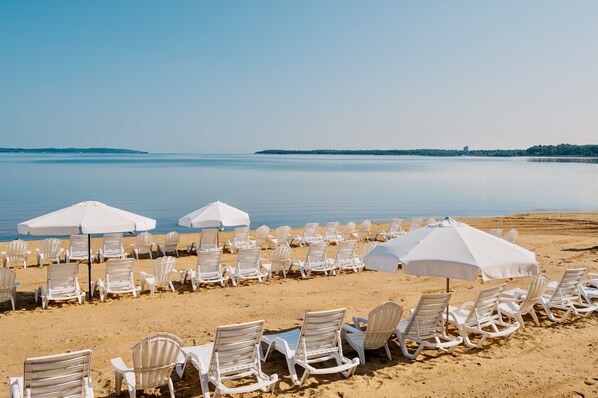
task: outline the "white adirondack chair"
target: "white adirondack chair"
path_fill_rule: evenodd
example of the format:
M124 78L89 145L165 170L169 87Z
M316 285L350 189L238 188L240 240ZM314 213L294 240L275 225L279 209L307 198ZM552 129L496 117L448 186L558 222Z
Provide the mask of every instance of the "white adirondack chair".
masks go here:
M280 245L284 245L289 246L290 232L291 229L290 226L281 226L275 229L276 232L275 237L270 236L269 238L270 244L273 248Z
M328 246L328 242L314 242L310 244L304 261L297 260L292 264L299 267L302 278L305 279L309 278L312 272L322 272L326 275L330 274L332 275L336 275L334 264L330 262L326 256Z
M358 258L355 253L357 242L356 240L348 240L339 242L336 254L334 258L329 258L328 260L338 272L346 271L347 270L351 270L356 273L360 271L364 268L364 264Z
M323 239L324 241L332 244L336 244L344 239L339 233L340 223L338 222L328 222L326 225L324 234Z
M277 350L285 356L292 381L297 385L301 385L310 374L325 374L340 373L347 377L352 376L360 362L358 358L349 359L344 356L342 350L341 329L345 314L345 309L334 310L305 313L302 327L281 333L262 336L261 340L267 347L266 353L262 357L265 362L273 350ZM304 368L304 372L300 380L294 365ZM322 364L329 361L334 361L335 365L323 367ZM321 364L317 368L311 365L315 363Z
M184 284L188 275L189 275L193 291L198 291L200 284L209 284L218 283L224 288L230 277L225 272L232 274L228 267L223 266L221 262L222 252L221 250L210 250L208 251L200 251L197 256L197 262L196 269L189 269L181 275L181 283Z
M512 243L515 243L518 237L518 230L513 228L506 232L504 239Z
M40 247L34 251L36 251L37 263L42 268L46 260L53 260L57 263L60 263L60 257L64 251L61 240L53 238L41 240Z
M250 241L250 231L249 227L236 227L234 230L234 236L232 242L231 240L227 241L227 245L231 253L236 253L240 249L246 249L255 247L255 241Z
M151 296L153 296L155 291L155 286L166 288L170 288L172 292L176 292L171 279L173 274L178 274L178 272L175 268L176 262L176 258L170 256L166 256L152 261L152 269L153 273L151 275L145 272L140 272L141 291L145 290L145 284L147 284L150 290Z
M16 278L16 273L6 268L0 268L0 303L10 301L13 311L15 311L16 299L16 288L21 285L17 282L15 282Z
M585 268L571 269L566 270L560 282L552 282L547 285L547 290L554 292L551 294L545 294L540 297L541 303L550 320L560 323L564 322L570 314L587 317L598 310L598 305L593 304L584 289L581 285L581 281L586 271L586 267ZM559 318L553 310L555 309L565 313Z
M110 258L122 259L126 258L126 254L123 245L123 233L108 233L103 235L103 244L102 248L98 251L97 256L100 262L104 262L105 259Z
M106 298L107 294L131 294L137 298L140 288L135 286L134 275L134 259L130 258L124 259L109 259L106 263L105 279L103 280L99 279L95 284L99 291L101 301L104 302Z
M78 277L79 267L79 263L73 262L66 263L54 264L47 268L47 285L36 288L34 293L34 297L36 302L41 299L42 304L42 308L46 309L48 305L49 301L59 301L75 299L82 305L85 292L80 289Z
M282 273L285 279L290 270L291 264L291 248L285 245L276 246L272 255L272 258L269 263L267 259L261 259L262 263L262 266L268 273L269 278L272 279L274 273L278 274Z
M66 253L65 258L66 262L88 260L89 252L92 249L88 245L88 239L87 235L71 235L69 239L69 248Z
M152 255L153 243L153 235L147 232L143 232L136 236L136 243L131 245L132 250L136 259L139 259L139 255L148 254L150 259L153 259Z
M401 306L392 302L387 302L370 311L367 318L353 317L354 327L343 323L344 338L359 355L360 364L366 364L365 350L374 350L384 348L386 352L388 359L392 360L390 349L388 345L388 341L392 334L395 327L400 321L403 310ZM367 328L363 331L361 323L367 324Z
M266 248L269 246L269 242L268 237L269 239L270 228L266 225L262 225L256 229L255 246L255 247L262 248Z
M209 383L215 387L214 396L253 392L254 391L272 392L279 378L276 374L268 375L262 372L260 358L260 341L263 331L264 321L255 321L239 324L217 327L214 343L191 347L183 347L182 352L185 357L184 363L177 364L177 372L182 378L187 364L191 363L199 373L200 382L204 398L210 398ZM243 384L230 387L223 383L228 380L238 380L244 378Z
M22 264L26 269L28 264L28 257L31 253L31 251L27 250L28 246L27 242L17 239L8 243L6 250L0 253L3 258L3 266L9 268L18 265Z
M449 353L453 351L455 347L463 342L463 337L453 337L446 334L446 330L444 326L444 317L451 297L451 293L443 293L439 294L426 294L422 295L415 309L410 311L410 315L408 319L402 320L398 323L394 332L397 336L403 356L414 361L423 349L429 348L436 349ZM414 352L409 352L408 341L412 341L418 345Z
M406 233L403 229L402 225L403 223L403 219L392 219L389 226L389 231L387 232L383 230L379 231L375 238L376 240L379 235L386 241L390 240L403 235Z
M158 243L157 246L159 252L164 256L170 253L170 254L174 253L177 257L179 256L178 249L178 245L180 242L180 234L174 231L170 231L165 237L164 243Z
M78 351L55 355L41 357L29 358L24 361L24 377L9 377L10 398L50 397L81 397L90 398L94 397L91 373L91 350Z
M356 225L354 222L350 221L344 226L342 234L343 240L348 240L353 238L354 236Z
M409 228L409 232L411 232L415 230L420 229L422 225L422 219L412 219Z
M115 373L116 394L120 396L122 383L124 381L131 398L135 398L137 390L153 389L168 385L171 398L175 398L173 383L170 376L177 363L181 349L182 342L180 338L170 333L157 333L142 340L134 346L131 350L133 362L133 367L129 368L121 357L112 359L111 363Z
M469 302L465 303L459 308L453 307L449 307L449 322L453 323L457 328L465 343L468 347L477 348L481 347L485 340L489 338L507 337L518 329L521 325L517 321L510 323L506 320L499 306L499 299L504 287L504 284L497 286L485 289L480 292L475 302ZM478 342L474 343L468 334L480 335Z
M303 246L306 244L310 244L316 242L322 241L322 236L318 234L319 223L305 223L303 232L301 235L297 235L292 239L298 242L299 246Z
M525 328L525 324L523 319L523 315L530 314L538 327L540 324L534 308L535 304L541 304L541 297L544 293L547 287L548 279L546 275L540 274L533 279L527 292L520 291L516 295L516 291L504 292L500 298L500 302L499 307L503 313L516 319L520 324L522 328Z
M360 224L359 229L355 232L353 234L354 237L361 241L361 240L366 241L371 239L371 221L366 219Z
M232 281L234 286L239 286L242 280L246 280L257 279L261 284L268 276L268 271L261 266L260 256L261 250L260 248L247 248L239 250L237 254L236 267L231 267L230 271L233 276Z

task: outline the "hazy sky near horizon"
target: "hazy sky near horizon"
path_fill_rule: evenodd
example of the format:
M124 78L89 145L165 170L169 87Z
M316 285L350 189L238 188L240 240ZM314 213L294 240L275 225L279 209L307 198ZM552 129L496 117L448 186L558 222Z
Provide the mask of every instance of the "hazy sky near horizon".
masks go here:
M107 1L2 1L0 5L0 147L121 147L163 152L244 153L266 148L299 149L333 148L337 149L480 148L525 148L534 144L598 143L598 1L514 1L492 2L466 1L202 1Z

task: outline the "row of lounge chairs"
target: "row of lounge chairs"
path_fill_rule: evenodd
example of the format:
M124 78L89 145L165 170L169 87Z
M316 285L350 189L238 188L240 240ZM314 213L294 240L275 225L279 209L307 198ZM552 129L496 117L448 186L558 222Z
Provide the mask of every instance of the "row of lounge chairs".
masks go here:
M462 343L469 347L480 348L487 339L507 337L524 325L523 315L529 313L538 325L538 319L533 306L540 304L552 321L562 322L571 314L587 316L598 309L588 296L588 291L598 295L596 274L588 283L595 284L593 288L581 286L581 281L586 269L566 270L560 281L549 284L545 275L538 275L532 282L528 290L514 289L504 292L504 284L481 290L475 302L465 304L458 308L449 306L450 293L422 295L415 309L411 310L407 319L402 319L403 308L396 303L387 302L372 310L367 317L353 317L353 325L344 323L346 309L339 309L304 313L302 327L273 334L264 334L264 320L217 327L214 343L197 346L183 347L182 340L171 333L158 333L141 340L131 350L133 366L129 368L121 357L111 361L115 374L116 393L120 394L123 381L131 397L136 397L136 391L167 386L171 397L175 396L171 375L174 370L182 379L189 364L198 371L203 397L210 397L210 383L214 390L214 396L255 391L273 391L278 380L278 374L264 374L260 363L267 360L274 351L281 353L286 359L290 376L294 384L301 386L310 375L338 373L350 378L358 365L366 363L365 351L384 348L389 359L393 359L388 342L392 335L396 336L402 353L406 358L415 360L423 349L437 349L449 353ZM64 354L26 359L24 376L10 378L10 397L47 396L93 396L93 385L91 379L91 350L84 350ZM343 354L342 338L358 353L358 358L350 359ZM446 331L445 322L455 325L459 336L449 335ZM245 383L231 387L225 382L242 378ZM554 316L555 309L565 313L561 317ZM297 374L297 366L303 369L301 377Z

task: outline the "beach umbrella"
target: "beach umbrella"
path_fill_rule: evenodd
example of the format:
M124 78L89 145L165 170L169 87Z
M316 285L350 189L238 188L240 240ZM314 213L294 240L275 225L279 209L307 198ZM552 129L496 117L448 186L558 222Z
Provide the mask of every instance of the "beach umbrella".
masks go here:
M250 224L249 214L225 203L218 201L216 201L205 206L186 215L179 219L179 225L191 228L218 228L223 227L244 225L247 226Z
M97 234L123 232L146 231L155 228L156 224L155 220L109 206L103 203L94 201L85 201L73 205L18 224L18 233L23 234L28 234L36 236L43 235L63 235L88 234L88 265L89 287L89 297L91 301L91 234Z

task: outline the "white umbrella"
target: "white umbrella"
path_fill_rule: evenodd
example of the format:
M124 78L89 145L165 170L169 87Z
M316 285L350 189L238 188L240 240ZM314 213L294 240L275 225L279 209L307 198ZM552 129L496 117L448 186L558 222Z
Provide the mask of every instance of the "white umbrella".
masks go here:
M250 219L248 213L247 213L220 201L216 201L186 215L179 219L179 225L191 228L215 228L227 226L250 225Z
M90 234L121 232L146 231L155 228L156 224L155 220L109 206L103 203L92 201L85 201L18 224L18 230L19 234L42 235L59 235L88 234L88 263L89 285L89 297L91 300L91 259Z

